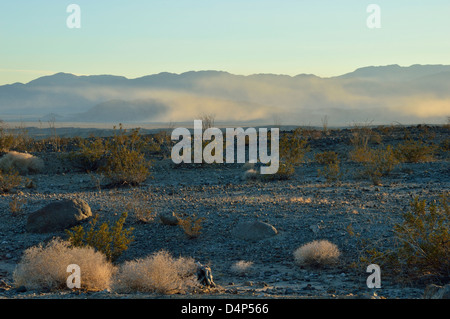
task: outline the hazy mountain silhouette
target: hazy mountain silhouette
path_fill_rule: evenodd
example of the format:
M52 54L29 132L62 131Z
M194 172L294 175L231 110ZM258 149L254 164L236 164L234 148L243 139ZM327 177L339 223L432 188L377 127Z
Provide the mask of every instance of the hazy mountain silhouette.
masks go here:
M390 65L364 67L340 76L323 78L310 74L300 74L296 76L270 74L236 75L220 71L194 71L178 74L164 72L133 79L110 75L78 76L72 74L62 73L42 77L25 84L18 83L0 86L0 117L28 119L38 119L50 113L61 115L57 120L75 121L118 122L134 121L147 122L165 122L191 121L204 113L215 114L217 121L258 121L273 124L275 118L283 124L318 125L326 114L330 125L347 125L353 122L370 121L377 123L443 123L449 114L450 98L450 65L414 65L407 67Z
M66 121L89 122L108 122L117 123L118 121L125 122L157 122L162 115L167 111L167 106L157 101L152 100L142 101L137 100L137 101L112 100L110 101L98 104L87 111L82 113L70 116L64 120Z

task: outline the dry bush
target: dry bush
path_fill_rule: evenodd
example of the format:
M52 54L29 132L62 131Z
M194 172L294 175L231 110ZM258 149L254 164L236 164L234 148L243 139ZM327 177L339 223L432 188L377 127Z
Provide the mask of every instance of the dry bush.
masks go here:
M156 213L150 205L150 194L146 191L135 188L133 191L130 200L126 205L126 209L133 214L134 219L139 223L149 223L155 220Z
M16 287L24 286L28 289L63 289L67 287L67 278L71 275L67 271L67 266L73 264L79 265L81 271L81 288L88 290L102 290L109 289L112 282L112 276L115 270L114 266L107 261L106 257L102 254L89 247L70 247L70 243L59 239L54 239L44 247L42 244L27 249L13 274L14 283Z
M206 219L204 218L197 218L196 214L191 215L193 216L188 216L184 218L177 216L178 221L178 225L182 228L184 232L190 239L197 238L201 233L202 226L201 223Z
M301 246L293 252L295 263L301 266L309 266L318 267L333 264L337 262L340 255L340 251L336 245L326 240L316 240Z
M22 153L14 151L9 152L0 159L0 169L4 171L15 170L21 174L34 173L38 173L44 169L44 164L43 160L30 154L26 153Z
M0 193L5 193L9 192L20 185L22 183L22 179L17 172L13 171L9 171L5 172L1 169L0 170Z
M22 210L23 205L27 202L25 198L19 199L18 197L14 197L9 203L10 213L11 211L12 216L16 216L20 214Z
M117 274L114 279L113 289L119 293L146 292L154 292L164 294L184 293L197 285L197 278L196 276L197 266L193 259L181 257L177 258L173 258L169 252L162 250L147 257L132 261L128 261L121 265Z
M232 273L241 276L248 274L251 270L253 266L253 262L249 261L239 260L241 261L236 262L232 265L230 269Z

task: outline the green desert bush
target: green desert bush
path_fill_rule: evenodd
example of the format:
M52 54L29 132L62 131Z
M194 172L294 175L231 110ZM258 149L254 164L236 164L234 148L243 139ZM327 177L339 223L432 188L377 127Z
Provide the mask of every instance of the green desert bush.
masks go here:
M295 263L300 266L305 266L318 267L335 264L337 262L340 255L341 254L339 249L336 245L332 243L327 240L316 240L299 247L293 252Z
M13 150L20 151L24 151L29 150L31 145L33 141L28 135L27 130L21 126L14 129L9 129L5 123L0 119L0 151L6 152Z
M22 182L22 178L21 177L17 171L10 170L8 171L4 171L0 168L0 193L7 193L19 186L20 186Z
M73 151L69 154L69 158L73 161L74 165L87 172L94 172L98 170L101 166L102 162L105 157L107 152L105 144L102 138L89 137L91 138L78 138L77 141L78 151Z
M111 186L131 185L136 186L145 181L150 175L150 163L145 157L146 144L144 139L139 135L139 129L134 129L129 133L120 125L118 130L114 126L114 136L110 138L92 138L88 140L79 140L79 150L71 153L70 156L74 163L87 171L94 171L103 175Z
M443 283L447 283L450 278L450 212L448 204L448 193L443 193L440 197L439 201L434 201L429 203L416 197L410 204L410 209L403 213L402 221L395 224L393 228L394 234L392 249L381 251L376 247L368 248L361 258L361 262L366 263L377 263L385 269L387 275L391 275L401 281L406 280L410 281L421 280Z
M98 218L99 218L98 214L89 222L90 228L86 231L82 225L74 226L70 230L66 230L68 237L68 241L75 247L81 247L90 246L101 252L106 256L108 260L115 261L126 249L127 251L129 245L133 240L132 232L133 228L124 229L124 224L127 217L127 213L123 213L113 226L111 226L106 222L97 227Z
M315 155L316 162L324 166L320 169L318 169L319 176L324 176L327 182L331 182L336 181L340 179L342 175L340 169L340 161L336 152L330 151L326 151L328 152L319 153Z
M273 174L267 174L263 177L272 180L285 180L290 178L295 172L295 168L303 162L304 157L306 153L310 151L307 139L302 129L297 127L291 134L285 133L281 136L279 143L279 168L277 173Z
M407 137L404 141L397 145L395 149L395 156L400 162L413 163L432 161L434 154L437 150L437 146L433 144L429 144L419 139L415 140Z
M374 185L379 185L381 177L389 175L392 171L399 163L396 157L392 146L389 145L384 148L374 149L369 149L367 161L363 163L364 167L362 174L370 178Z
M438 276L442 278L450 279L450 210L448 204L448 194L442 194L440 198L439 202L432 202L427 205L426 200L420 200L417 196L411 203L411 209L403 214L403 222L395 225L394 231L399 242L399 246L397 254L400 263L404 264L409 273L419 276L426 275L431 275Z
M139 134L139 129L135 129L128 135L127 131L120 126L119 131L115 133L113 138L107 143L106 148L107 150L106 163L99 169L111 183L115 185L122 185L126 184L133 185L138 185L145 181L150 174L150 164L145 158L144 150L145 148L145 144Z
M169 252L162 250L147 257L131 261L126 262L120 266L119 270L114 279L114 284L113 289L119 293L144 292L154 292L164 294L184 293L198 285L196 276L197 266L193 259L181 257L177 258L172 257Z
M81 270L81 289L92 290L102 290L109 289L112 282L112 277L115 271L115 267L110 263L102 253L96 251L90 247L71 247L69 242L58 239L54 239L45 246L41 244L28 248L24 253L13 274L14 285L17 287L24 286L28 289L47 289L51 290L67 288L67 279L70 274L66 271L68 266L74 264L78 265Z

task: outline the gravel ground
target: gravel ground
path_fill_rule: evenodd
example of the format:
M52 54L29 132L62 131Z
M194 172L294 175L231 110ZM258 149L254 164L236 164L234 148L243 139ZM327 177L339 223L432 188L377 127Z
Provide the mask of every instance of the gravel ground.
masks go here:
M307 298L395 298L403 299L422 298L424 287L422 283L402 283L382 274L382 289L367 289L366 280L368 275L362 267L353 267L366 248L360 244L365 240L381 251L391 247L393 235L392 226L402 220L402 213L409 208L410 201L416 196L428 200L435 200L441 192L449 190L450 167L447 154L440 153L433 162L400 165L377 186L356 174L362 165L346 160L342 161L343 176L340 183L327 183L316 171L322 166L313 161L313 154L333 149L345 158L351 148L347 142L350 131L340 130L310 141L311 152L292 178L284 181L247 181L242 179L244 170L241 165L205 165L201 167L177 166L169 160L156 160L153 165L151 178L138 188L100 188L96 176L74 170L61 158L60 153L47 152L36 154L45 160L46 173L27 176L37 185L34 189L21 188L13 192L0 195L0 298L54 298L58 299L81 298ZM94 214L99 213L100 222L116 220L124 210L130 212L126 225L134 228L134 241L116 263L143 257L163 249L175 256L191 257L211 268L217 288L192 295L161 296L153 294L120 294L106 291L85 293L65 291L22 291L13 285L12 274L25 249L56 237L65 237L65 233L31 234L25 231L27 215L53 201L62 198L81 198L89 204ZM342 253L338 264L318 269L298 267L294 262L293 251L300 246L317 239L325 239L336 244ZM231 231L239 222L256 220L269 223L277 229L278 235L256 242L248 242L234 237ZM180 227L162 224L157 215L163 212L174 212L182 216L195 215L204 217L200 237L189 239ZM246 275L237 275L231 271L231 265L241 260L253 262L252 266ZM448 128L432 128L434 140L437 144L450 137ZM9 204L15 197L25 201L20 212L11 214ZM150 208L153 219L143 222L136 216L139 208ZM383 143L395 143L400 140L394 135L384 138ZM412 134L420 129L408 128ZM355 235L349 234L350 226Z

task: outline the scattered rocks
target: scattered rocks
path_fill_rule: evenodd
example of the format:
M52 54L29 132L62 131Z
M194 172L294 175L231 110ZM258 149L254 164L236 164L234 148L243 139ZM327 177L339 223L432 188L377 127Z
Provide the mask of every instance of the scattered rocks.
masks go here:
M60 231L74 226L93 215L88 204L84 201L80 199L69 199L65 200L56 201L32 213L28 217L26 227L26 232L37 233L46 233Z

